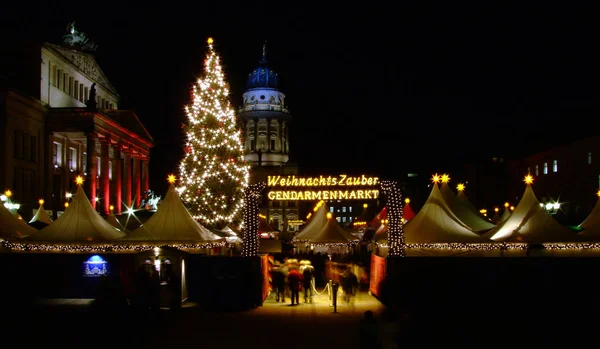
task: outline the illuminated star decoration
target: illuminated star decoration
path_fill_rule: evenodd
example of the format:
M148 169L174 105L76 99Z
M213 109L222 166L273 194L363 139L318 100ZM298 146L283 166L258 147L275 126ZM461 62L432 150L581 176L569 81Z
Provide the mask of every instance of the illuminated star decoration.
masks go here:
M410 199L408 198L407 198L403 201L405 201L405 204L409 204L410 203Z
M43 199L39 199L38 203L40 204L38 205L43 205L44 204L44 200Z
M457 189L459 192L464 190L465 189L465 185L462 183L460 183L457 185Z
M437 173L433 175L431 179L433 183L438 183L440 181L440 177Z
M167 177L168 182L171 184L175 183L176 179L175 175L171 174Z
M530 175L526 175L528 176L525 176L524 182L528 185L532 184L533 180L533 177Z
M600 197L600 190L598 190L597 195L598 196Z
M83 181L83 177L81 176L77 176L75 180L75 183L78 185L82 185L84 180Z
M448 183L450 179L449 175L447 174L443 174L441 177L441 182L444 183Z

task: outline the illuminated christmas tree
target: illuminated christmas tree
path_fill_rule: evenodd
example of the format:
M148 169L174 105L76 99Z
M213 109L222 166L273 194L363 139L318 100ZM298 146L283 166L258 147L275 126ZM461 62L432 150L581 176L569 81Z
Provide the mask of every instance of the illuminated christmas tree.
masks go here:
M182 199L195 219L206 225L217 226L232 222L240 222L242 218L244 190L249 184L249 166L245 161L241 132L236 126L235 115L230 103L228 85L225 80L223 71L213 45L213 40L209 37L208 42L209 51L206 59L204 76L193 86L191 104L185 107L189 122L184 126L187 138L184 157L180 165L180 180L181 186L178 190Z

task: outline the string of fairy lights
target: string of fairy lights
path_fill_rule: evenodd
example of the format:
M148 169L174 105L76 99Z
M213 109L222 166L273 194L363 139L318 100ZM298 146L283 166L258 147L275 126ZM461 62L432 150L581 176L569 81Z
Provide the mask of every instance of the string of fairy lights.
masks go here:
M245 257L253 257L259 255L259 223L260 225L259 216L260 210L259 201L263 191L266 186L265 182L258 182L260 183L253 184L247 187L244 198L245 203L244 216L244 226L243 243L241 255Z
M241 131L236 127L235 114L229 99L229 91L221 65L220 60L213 47L213 40L209 37L208 42L209 51L205 63L205 73L203 78L198 79L192 90L192 104L184 107L189 120L186 131L187 140L184 157L180 165L180 177L182 181L178 191L194 218L209 225L220 222L230 223L239 218L244 206L244 191L249 182L250 168L244 158L244 150Z
M386 199L386 204L388 219L388 234L389 256L396 256L405 257L405 245L403 230L403 223L402 219L403 215L402 196L397 184L395 181L385 180L381 182L381 187Z
M59 252L82 253L103 252L107 253L112 252L120 252L124 253L128 252L135 253L145 251L157 247L169 247L184 250L202 250L225 246L225 242L185 243L162 244L158 243L157 244L147 243L134 244L113 242L114 243L88 244L78 244L76 243L70 244L34 242L17 242L0 239L0 246L11 251L22 252Z

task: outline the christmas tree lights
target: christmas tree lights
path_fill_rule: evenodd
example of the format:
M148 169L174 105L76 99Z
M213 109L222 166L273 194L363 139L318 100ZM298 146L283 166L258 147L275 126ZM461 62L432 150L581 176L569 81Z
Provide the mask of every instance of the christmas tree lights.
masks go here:
M192 90L192 104L185 107L189 122L185 127L187 139L184 157L180 165L181 187L177 190L194 218L209 226L214 226L239 221L244 207L244 190L248 187L250 166L244 161L244 149L240 130L236 126L235 114L229 99L229 90L217 55L213 46L213 40L209 38L208 43L209 52L205 61L205 75L197 81Z
M244 211L244 232L243 245L241 255L247 257L258 256L259 252L259 214L260 212L259 201L262 196L262 192L266 186L264 182L259 183L248 186L245 192L244 200L246 205Z
M384 180L381 184L381 187L386 198L386 205L388 218L388 234L389 256L405 256L405 243L403 233L403 226L402 219L403 215L402 196L400 191L396 182Z

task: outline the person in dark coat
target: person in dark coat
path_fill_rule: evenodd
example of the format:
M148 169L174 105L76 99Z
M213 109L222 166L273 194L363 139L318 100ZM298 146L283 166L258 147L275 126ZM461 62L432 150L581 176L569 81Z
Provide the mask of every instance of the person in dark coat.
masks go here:
M289 273L288 276L288 283L291 293L291 305L294 305L294 300L296 305L300 304L299 303L299 292L301 287L302 277L302 273L301 275L297 269L298 268L291 268Z
M276 296L276 300L278 303L281 299L281 302L285 302L285 274L280 265L276 265L271 269L271 274L273 285L274 290L275 288Z

